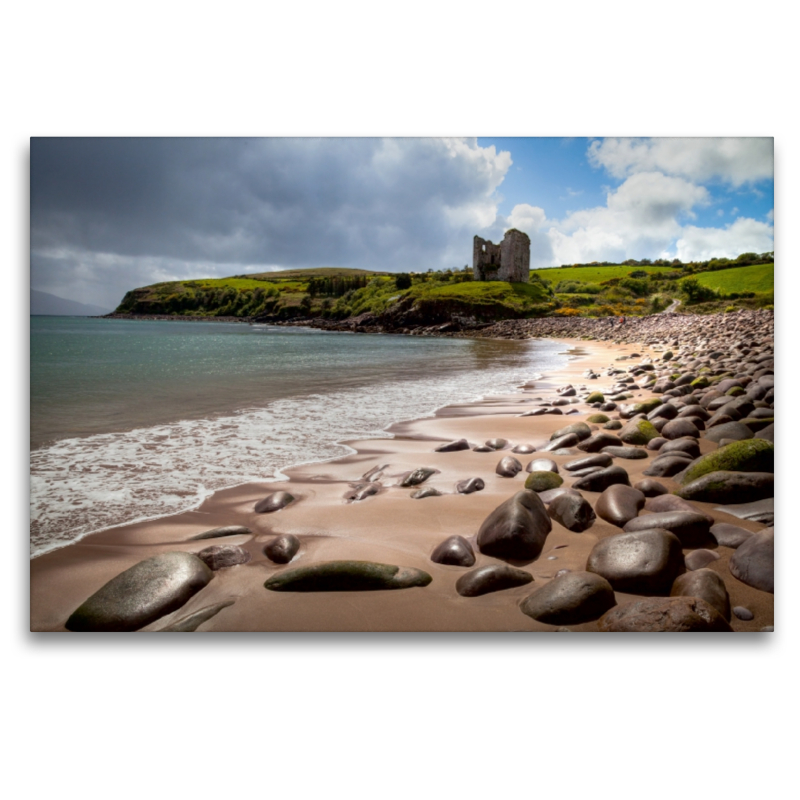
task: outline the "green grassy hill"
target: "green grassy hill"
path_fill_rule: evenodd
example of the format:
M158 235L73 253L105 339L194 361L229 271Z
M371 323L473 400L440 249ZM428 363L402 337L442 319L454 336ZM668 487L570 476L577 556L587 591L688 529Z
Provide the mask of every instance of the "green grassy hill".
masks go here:
M680 274L680 268L668 266L641 266L613 265L611 266L581 266L549 268L533 270L531 272L555 284L561 281L577 281L591 283L600 283L611 279L628 277L631 272L638 271L643 271L649 274Z
M774 264L770 263L701 273L696 276L698 283L725 294L751 292L762 294L774 292Z

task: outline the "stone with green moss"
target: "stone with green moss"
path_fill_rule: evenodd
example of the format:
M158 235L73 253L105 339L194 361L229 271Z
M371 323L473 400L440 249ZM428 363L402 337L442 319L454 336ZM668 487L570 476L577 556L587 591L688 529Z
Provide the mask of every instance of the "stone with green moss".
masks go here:
M774 444L764 439L750 439L731 443L698 459L685 471L681 483L685 485L709 473L719 471L748 472L774 472Z
M586 419L587 423L600 424L608 422L610 418L603 414L593 414Z
M433 579L428 573L416 568L390 565L366 561L345 560L325 562L283 571L271 577L264 583L264 587L272 591L293 592L361 591L388 590L401 589L428 585Z
M736 397L745 393L745 390L740 386L733 386L728 389L725 394L727 395Z
M672 351L666 351L662 356L662 360L666 362L673 358L674 355Z
M725 504L743 504L774 497L774 474L765 472L744 472L719 470L709 472L690 482L674 493L679 497L691 501Z
M710 381L705 375L701 375L690 383L690 386L695 389L702 388L706 388L710 385Z
M610 420L603 426L605 430L619 430L623 427L621 420Z
M621 440L627 444L634 445L645 445L651 440L659 436L658 430L646 419L633 419L621 429L619 436Z
M536 471L530 473L525 482L525 489L533 491L537 493L560 487L563 483L563 479L557 474L550 471Z
M587 397L585 402L590 404L595 403L600 403L604 402L604 396L602 392L596 391L593 392Z
M638 403L633 406L632 411L635 414L648 414L657 407L663 404L663 400L659 398L652 398L639 403Z

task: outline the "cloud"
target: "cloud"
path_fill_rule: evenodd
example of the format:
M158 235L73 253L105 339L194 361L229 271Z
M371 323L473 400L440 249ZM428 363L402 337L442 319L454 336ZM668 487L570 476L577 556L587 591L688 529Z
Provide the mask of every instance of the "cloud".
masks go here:
M771 225L749 218L740 218L724 228L701 228L693 226L686 226L676 244L676 257L684 261L706 260L715 257L733 258L744 252L768 252L774 250L774 230Z
M181 277L219 276L279 267L345 266L384 270L434 269L462 264L470 255L473 234L497 223L497 189L512 164L510 153L478 145L475 139L33 139L31 147L31 280L34 288L89 302L117 304L126 288Z
M621 179L640 171L659 171L665 174L683 177L695 182L702 182L716 179L735 187L760 181L773 179L774 173L773 139L767 137L709 138L608 138L591 142L587 155L591 165L606 169L612 176Z

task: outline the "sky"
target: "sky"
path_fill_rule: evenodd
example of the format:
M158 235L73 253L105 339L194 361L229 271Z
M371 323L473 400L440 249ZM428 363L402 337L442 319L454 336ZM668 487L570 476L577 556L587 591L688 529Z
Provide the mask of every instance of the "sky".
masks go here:
M634 258L696 260L773 250L774 159L772 138L321 138L31 138L31 288L79 302L114 308L129 289L167 280L225 276L291 268L334 266L399 272L471 266L474 234L498 242L512 226L531 236L531 267Z

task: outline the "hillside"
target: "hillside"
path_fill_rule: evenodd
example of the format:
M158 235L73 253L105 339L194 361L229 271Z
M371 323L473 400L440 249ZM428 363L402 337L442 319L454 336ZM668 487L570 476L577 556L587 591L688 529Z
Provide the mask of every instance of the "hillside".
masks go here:
M108 309L93 305L85 304L36 290L30 289L30 315L85 316L96 316L108 314Z

